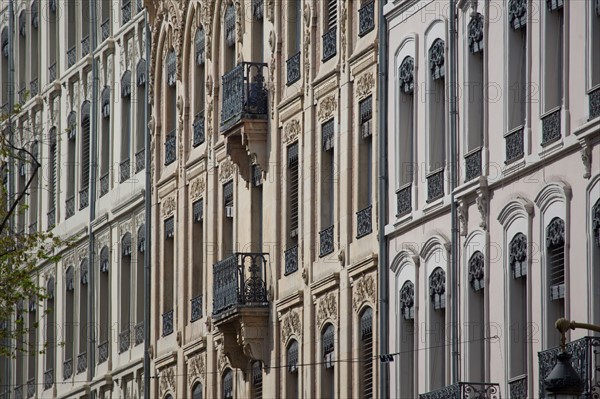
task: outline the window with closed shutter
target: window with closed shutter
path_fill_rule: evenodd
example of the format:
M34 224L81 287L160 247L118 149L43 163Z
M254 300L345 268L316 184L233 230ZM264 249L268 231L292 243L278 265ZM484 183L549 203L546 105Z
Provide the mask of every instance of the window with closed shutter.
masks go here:
M262 399L263 395L263 380L262 365L260 361L255 361L252 366L252 377L253 395L253 399Z
M549 224L546 229L547 265L549 286L550 290L550 296L552 300L561 299L565 297L565 275L564 271L565 251L565 225L562 219L555 217Z
M298 216L299 206L299 178L298 143L296 142L288 147L288 154L287 158L288 168L288 190L289 218L289 238L295 238L298 234L299 220Z
M170 217L164 221L164 231L165 239L172 239L174 236L174 216Z
M373 320L371 308L366 308L360 319L361 337L361 354L362 358L361 367L361 388L362 393L361 398L368 399L373 398Z
M82 115L81 126L82 130L81 139L81 166L82 164L81 173L81 184L82 188L87 188L89 184L90 164L90 104L87 100L82 107Z
M201 199L194 202L192 208L193 206L193 219L194 223L198 223L202 221L203 217L203 199Z
M372 95L363 100L359 103L360 125L361 135L363 139L372 136Z
M327 0L327 26L329 30L337 25L337 0Z
M56 196L57 184L58 172L57 167L58 161L57 157L58 155L57 150L56 131L56 127L52 127L50 131L49 158L49 192L50 206L51 210L56 208Z

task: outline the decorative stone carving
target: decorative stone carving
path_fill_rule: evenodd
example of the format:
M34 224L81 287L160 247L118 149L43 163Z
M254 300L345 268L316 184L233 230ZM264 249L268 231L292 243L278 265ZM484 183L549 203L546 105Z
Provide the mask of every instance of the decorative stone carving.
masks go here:
M300 316L298 312L294 310L290 310L282 316L281 325L282 323L282 342L285 344L293 334L299 337L302 335L302 324Z
M361 305L365 302L369 302L372 304L376 304L376 296L375 283L374 279L372 275L368 275L362 277L357 280L354 286L353 291L353 307L355 311L358 311Z
M79 264L81 263L83 259L87 258L88 254L88 252L87 247L82 247L78 249L77 254L77 264Z
M446 274L444 270L439 267L438 266L431 274L429 278L429 294L432 301L434 305L434 309L440 309L445 308L445 294Z
M429 50L429 66L431 75L433 80L436 80L445 77L445 45L444 41L440 39L436 39Z
M193 180L190 186L190 198L193 200L197 199L202 196L202 194L204 191L206 186L205 182L204 177L201 176Z
M359 99L366 97L371 93L373 86L374 88L375 80L373 74L368 72L359 77L357 83L357 87L356 91Z
M300 122L296 119L292 119L291 121L287 123L284 127L284 135L283 140L285 144L289 144L298 140L301 130Z
M345 73L346 61L347 33L346 23L347 17L347 2L342 0L341 5L341 17L340 22L341 44L341 64L342 73Z
M478 13L475 13L468 25L468 36L469 48L472 54L477 53L483 51L484 40L484 23L482 14Z
M337 109L337 102L334 94L324 98L321 102L319 106L318 113L318 117L320 121L324 121L329 119L334 116L334 113Z
M459 222L460 230L460 235L465 237L468 233L468 212L467 205L465 201L459 201L459 204L457 208Z
M267 17L269 21L269 22L273 23L274 21L274 13L275 15L274 8L274 0L266 0L266 3Z
M220 181L224 183L225 182L231 179L233 175L235 170L235 166L232 161L228 158L219 164L219 177Z
M592 156L592 150L591 146L587 145L584 145L580 152L581 154L582 161L584 165L584 172L583 177L588 180L591 176Z
M73 251L71 251L63 257L63 269L65 270L70 266L74 264L75 257Z
M318 299L317 304L317 324L319 329L325 320L330 319L336 322L338 313L337 304L337 299L334 293L330 292Z
M546 232L546 246L548 247L560 245L564 244L565 240L565 225L563 220L557 217L551 221L547 227Z
M403 285L400 291L400 298L401 312L404 318L408 320L410 319L414 319L414 295L415 297L414 288L414 283L410 281L406 281Z
M275 30L271 29L269 36L269 44L271 52L271 57L269 65L269 90L271 93L275 93L275 85L274 81L276 64L276 47L277 47ZM275 95L270 95L271 118L274 118L274 112L275 108L274 103Z
M472 288L476 291L478 291L484 288L484 270L485 262L483 253L479 251L475 251L472 255L469 261L469 282Z
M527 239L525 235L521 233L519 233L514 236L509 245L509 263L513 272L513 276L516 278L521 276L527 274Z
M596 237L598 247L600 247L600 198L595 204L593 208L592 209L592 230L594 233Z
M406 56L402 62L399 69L399 78L401 91L406 94L411 94L414 90L414 58L410 56Z
M306 87L306 95L310 94L309 93L310 83L310 48L311 28L310 30L311 22L311 10L310 6L307 1L304 6L304 10L303 14L304 20L304 70L304 77L306 81L305 85Z
M481 216L481 221L479 225L483 230L487 230L487 199L484 193L479 193L479 194L476 199L476 202L478 210Z
M162 201L162 214L163 218L165 218L169 217L174 214L174 212L176 208L176 202L174 194L173 196L169 196Z
M175 367L171 366L162 370L160 373L160 396L163 397L165 396L167 392L171 392L174 397L177 397L176 393L175 374Z
M198 354L189 359L188 364L188 374L189 378L188 379L190 386L195 383L196 379L197 380L205 381L206 370L204 356L204 354Z
M226 367L227 367L231 364L230 363L227 357L224 352L222 343L219 343L217 349L217 357L219 374L220 373L222 374Z

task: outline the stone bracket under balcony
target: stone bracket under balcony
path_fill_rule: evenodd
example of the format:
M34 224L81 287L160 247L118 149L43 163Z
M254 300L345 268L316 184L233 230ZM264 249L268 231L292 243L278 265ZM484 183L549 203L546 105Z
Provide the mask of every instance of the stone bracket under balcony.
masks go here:
M230 158L238 167L240 173L245 181L250 181L252 175L251 173L252 165L259 165L262 170L266 170L267 164L267 126L266 122L256 121L246 121L225 136L226 153Z

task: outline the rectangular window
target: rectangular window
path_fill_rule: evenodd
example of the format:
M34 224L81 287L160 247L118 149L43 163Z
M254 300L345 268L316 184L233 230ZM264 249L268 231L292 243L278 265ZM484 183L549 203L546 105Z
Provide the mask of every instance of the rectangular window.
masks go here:
M322 147L323 149L321 157L321 225L322 229L332 226L334 221L333 215L334 211L334 131L335 127L333 118L322 125Z
M234 212L234 204L233 181L229 181L223 185L223 219L222 230L223 228L222 237L223 249L222 256L223 258L232 254L234 250L234 228L233 224Z
M287 182L288 200L288 213L289 217L288 226L289 239L295 243L297 243L298 230L299 224L298 216L299 206L299 176L298 143L296 142L288 147L287 152L288 176Z

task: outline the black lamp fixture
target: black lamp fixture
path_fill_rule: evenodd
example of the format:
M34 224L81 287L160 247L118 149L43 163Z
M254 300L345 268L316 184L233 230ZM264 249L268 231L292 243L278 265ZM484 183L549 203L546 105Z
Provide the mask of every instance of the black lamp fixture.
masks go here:
M557 356L557 360L556 364L544 381L545 383L546 389L550 394L550 396L558 399L570 399L579 398L583 391L585 384L571 364L571 355L563 349Z

